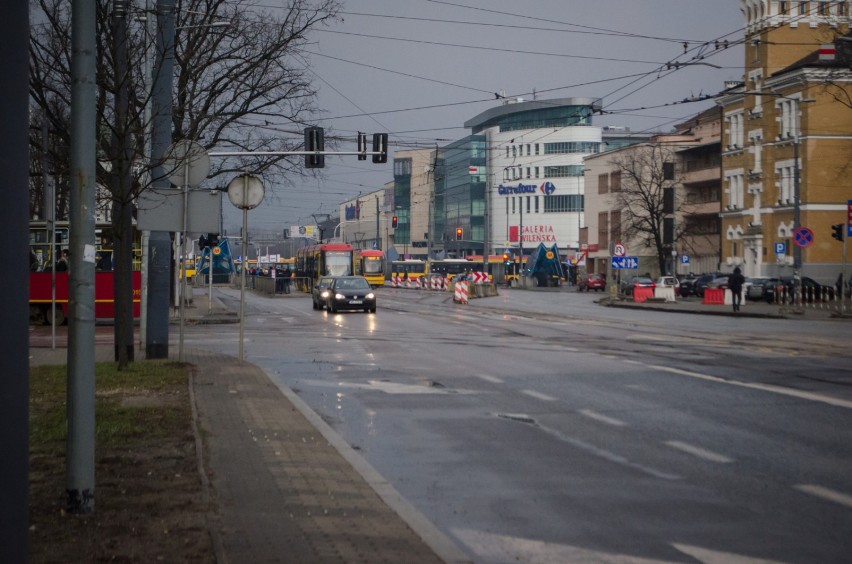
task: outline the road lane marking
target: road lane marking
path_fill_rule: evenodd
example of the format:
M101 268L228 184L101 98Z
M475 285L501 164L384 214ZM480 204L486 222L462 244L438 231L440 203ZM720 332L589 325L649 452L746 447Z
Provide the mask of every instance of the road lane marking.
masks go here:
M623 427L628 425L625 422L593 411L591 410L586 409L578 411L580 414L597 421L605 423L614 426Z
M734 460L723 455L686 443L679 441L666 441L665 444L673 448L711 462L724 463L732 463Z
M801 484L793 486L794 488L805 493L852 508L852 496L831 489L816 485L810 484Z
M522 393L533 398L538 399L544 401L552 402L557 400L557 398L532 390L521 390L521 394Z
M632 469L639 471L657 478L674 481L682 479L678 475L665 472L634 462L618 454L595 446L576 438L570 437L555 429L539 425L540 429L561 441L566 443L576 448L613 463Z
M796 390L768 384L742 382L690 371L658 365L648 365L648 367L664 371L687 376L713 382L731 385L793 397L800 399L825 403L837 407L852 409L852 401L835 398L811 392Z
M497 377L491 376L489 375L479 374L475 376L477 377L492 384L500 384L504 383L503 380Z

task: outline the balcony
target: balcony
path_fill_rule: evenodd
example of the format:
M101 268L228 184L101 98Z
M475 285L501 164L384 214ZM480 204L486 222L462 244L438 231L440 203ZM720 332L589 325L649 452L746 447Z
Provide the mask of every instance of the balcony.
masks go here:
M688 184L709 183L715 181L721 183L721 172L718 166L688 171L683 174L682 181L683 184Z

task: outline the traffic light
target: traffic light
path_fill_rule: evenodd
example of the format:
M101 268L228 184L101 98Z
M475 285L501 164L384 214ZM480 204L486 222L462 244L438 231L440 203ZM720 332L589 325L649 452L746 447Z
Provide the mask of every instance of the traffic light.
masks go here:
M398 218L395 214L392 218L392 228L396 229L398 225Z
M308 127L304 129L304 143L306 151L317 152L324 151L324 129L321 127ZM305 157L305 168L324 168L324 155L320 154L307 154Z
M456 230L456 240L460 240L459 241L463 239L463 228L459 227Z
M358 132L358 160L367 160L366 150L367 152L367 142L366 133Z
M835 224L831 226L833 231L832 238L842 242L843 240L843 230L844 224L840 222L839 224Z
M373 135L373 152L377 152L381 154L374 154L372 157L372 162L381 164L387 162L388 140L388 134L384 133L378 133Z
M510 257L508 253L503 253L502 258L504 262L505 262L507 266L510 264Z

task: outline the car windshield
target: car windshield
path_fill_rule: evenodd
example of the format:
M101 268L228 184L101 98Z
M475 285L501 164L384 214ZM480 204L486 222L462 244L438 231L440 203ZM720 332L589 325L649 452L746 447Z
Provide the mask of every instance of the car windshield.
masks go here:
M351 290L365 289L369 288L369 285L365 279L353 278L355 279L343 279L339 280L335 287L337 289L353 289Z

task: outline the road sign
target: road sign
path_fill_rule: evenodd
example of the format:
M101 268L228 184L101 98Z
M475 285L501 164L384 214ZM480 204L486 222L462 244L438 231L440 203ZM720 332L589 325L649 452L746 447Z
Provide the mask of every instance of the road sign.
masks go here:
M681 261L680 261L682 265L689 265L690 263L690 259L689 255L683 254L685 255L681 255Z
M793 232L794 242L798 247L802 248L810 246L814 240L814 235L813 231L809 228L805 227L800 227Z
M776 242L775 245L775 254L780 255L785 255L786 253L786 243L784 242Z
M620 242L616 242L613 246L613 255L616 257L624 257L627 251L626 246Z
M614 269L638 269L638 257L632 256L626 256L624 257L611 257L611 267Z

